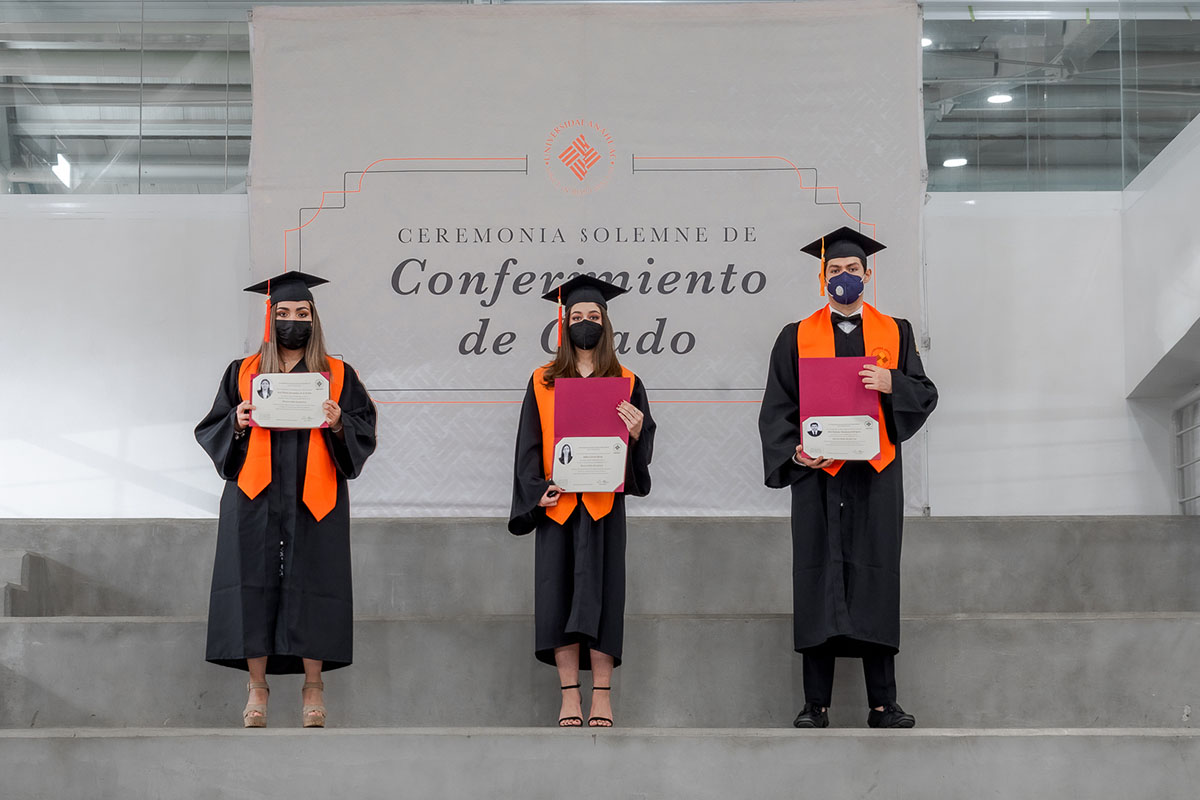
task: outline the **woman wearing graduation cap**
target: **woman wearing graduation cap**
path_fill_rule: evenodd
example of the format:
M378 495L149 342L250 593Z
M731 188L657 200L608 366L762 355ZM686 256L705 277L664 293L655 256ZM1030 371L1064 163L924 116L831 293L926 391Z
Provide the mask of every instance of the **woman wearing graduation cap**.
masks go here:
M786 324L774 345L759 420L767 487L790 487L793 560L794 649L802 654L805 704L793 724L799 728L827 728L836 657L862 658L869 704L868 725L874 728L912 728L916 720L896 703L894 657L899 648L900 549L904 507L901 443L917 432L937 404L937 390L923 370L909 321L882 314L861 298L873 275L866 258L885 246L845 226L802 248L803 252L821 259L821 285L830 302L802 321ZM877 392L881 417L880 457L873 461L840 461L802 455L799 397L799 357L874 357L858 374L864 387Z
M356 477L375 448L376 409L352 367L328 354L310 288L328 281L292 270L245 290L268 295L264 340L257 354L233 361L226 370L211 410L197 426L195 436L227 483L222 496L210 602L206 659L213 663L249 671L249 699L243 714L244 727L266 727L267 674L303 673L302 720L304 727L325 726L322 673L352 663L352 603L347 480ZM251 426L251 412L255 409L250 380L258 373L328 372L330 397L323 405L326 428L283 430Z
M594 678L588 726L609 727L614 723L610 700L612 670L622 662L626 534L625 495L644 496L651 490L649 472L655 428L643 382L618 362L607 302L628 290L582 274L543 297L559 304L559 344L555 360L535 371L527 387L517 437L513 497L508 530L519 536L535 530L535 657L557 667L562 693L559 726L578 727L583 725L579 670L591 670ZM552 482L554 451L554 406L556 378L623 377L630 382L629 401L621 401L610 412L626 426L629 436L623 492L567 493Z

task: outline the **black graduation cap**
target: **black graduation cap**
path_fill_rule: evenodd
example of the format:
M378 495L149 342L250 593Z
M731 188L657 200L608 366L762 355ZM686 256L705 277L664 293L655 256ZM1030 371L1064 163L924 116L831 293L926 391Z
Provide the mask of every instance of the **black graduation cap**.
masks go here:
M864 234L844 226L827 234L802 248L802 252L806 253L822 260L822 264L829 259L848 257L858 257L866 264L867 257L887 247Z
M312 302L311 288L328 282L328 280L309 273L291 270L245 288L244 291L269 295L269 303L306 300Z
M295 271L286 272L245 288L244 291L267 295L264 325L263 341L268 343L271 324L271 305L278 302L299 301L307 300L312 304L313 298L310 289L315 286L328 283L328 280L312 274Z
M581 274L569 280L542 296L543 299L553 302L557 302L561 299L564 307L569 310L574 304L582 302L593 302L606 309L608 301L630 290L585 274Z
M568 310L576 303L585 302L594 302L606 310L608 301L628 291L627 289L585 274L580 274L543 295L541 299L559 303L557 345L562 347L563 313L564 308Z

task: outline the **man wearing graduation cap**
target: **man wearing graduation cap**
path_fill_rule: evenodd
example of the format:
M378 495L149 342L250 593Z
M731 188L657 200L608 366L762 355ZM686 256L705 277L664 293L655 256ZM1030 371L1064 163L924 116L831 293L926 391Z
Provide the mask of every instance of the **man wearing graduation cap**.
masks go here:
M794 723L797 728L827 728L836 657L862 658L869 704L868 725L874 728L912 728L916 720L896 703L894 657L899 648L900 549L904 507L901 443L917 432L937 404L937 389L924 373L910 322L882 314L861 298L873 275L866 258L885 246L844 226L801 249L821 260L821 285L830 303L802 321L785 325L774 345L759 420L767 487L790 487L793 552L794 649L803 655L805 704ZM881 420L879 459L872 461L839 461L802 456L799 402L799 357L874 357L877 363L859 372L864 386L879 393Z
M612 670L622 662L625 593L626 495L645 496L650 490L650 466L656 428L642 380L618 362L607 303L627 290L585 274L573 278L543 297L559 305L559 339L555 360L533 372L522 406L516 444L513 491L508 530L516 536L535 532L535 658L557 667L562 694L558 726L582 727L579 670L593 671L593 692L588 727L609 727L613 725L610 699ZM629 382L629 400L620 402L609 412L628 428L629 439L623 492L565 492L552 482L555 439L555 380L588 377L626 378Z
M305 727L322 727L325 719L322 672L348 666L352 660L352 599L347 480L359 475L376 444L376 409L355 371L340 359L329 356L310 288L328 281L307 273L292 270L245 289L268 296L263 340L257 353L233 361L226 369L211 410L197 426L194 433L226 484L221 500L209 612L206 659L213 663L250 672L250 697L242 717L245 727L266 727L267 674L305 673L301 719ZM255 374L322 372L329 374L329 397L322 405L327 427L288 431L251 426L254 397L250 387Z

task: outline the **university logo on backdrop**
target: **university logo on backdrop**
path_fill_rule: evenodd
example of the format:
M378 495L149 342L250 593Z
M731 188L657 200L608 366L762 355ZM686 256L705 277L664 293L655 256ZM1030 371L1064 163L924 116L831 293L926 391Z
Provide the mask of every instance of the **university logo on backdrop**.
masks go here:
M602 125L593 120L580 118L565 120L554 127L544 142L543 161L547 173L553 185L565 193L575 195L587 195L598 191L608 184L615 172L617 151L613 135Z

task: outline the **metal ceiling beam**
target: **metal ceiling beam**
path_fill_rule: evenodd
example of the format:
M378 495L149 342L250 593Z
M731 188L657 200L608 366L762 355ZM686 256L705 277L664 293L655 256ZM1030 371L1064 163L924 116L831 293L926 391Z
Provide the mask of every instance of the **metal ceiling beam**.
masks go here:
M203 120L166 120L142 121L140 132L138 120L75 119L40 121L20 120L12 126L13 134L21 137L40 138L65 137L96 137L126 139L136 139L140 134L146 138L165 137L177 139L200 138L226 138L226 123L225 119ZM231 138L249 138L251 134L251 122L231 120L227 128Z
M1057 167L1051 170L1032 171L1019 168L997 168L981 167L977 169L930 167L928 190L934 192L985 191L990 192L1025 191L1120 191L1124 184L1125 171L1119 164L1110 166L1085 168L1073 167Z
M144 17L147 22L228 22L245 24L252 7L262 4L261 0L248 0L241 2L234 0L75 0L0 0L0 19L19 23L74 22L80 20L95 22L135 22ZM272 5L296 6L337 4L319 0L271 0ZM393 0L354 0L354 5L391 5ZM460 3L464 0L427 0L433 2L449 2Z
M72 180L78 186L87 186L93 184L117 184L136 183L140 180L187 184L224 185L227 175L230 183L245 182L247 165L245 161L236 162L232 161L227 165L222 161L205 163L170 161L153 162L143 159L140 168L137 161L72 164ZM61 185L61 181L51 171L49 167L29 168L9 169L4 176L11 183L46 185Z
M66 23L22 24L0 23L0 45L7 49L38 49L103 50L126 49L209 51L249 51L249 36L245 24L219 23L146 23L144 27L138 22L126 23Z
M1200 90L1167 94L1128 91L1124 92L1114 91L1101 95L1084 92L1049 92L1028 97L1016 94L1012 103L992 104L986 101L987 92L957 98L951 103L942 102L927 107L927 111L939 110L938 121L963 117L986 121L1004 121L1016 118L1022 119L1035 115L1039 118L1092 118L1102 122L1110 114L1118 115L1123 111L1168 116L1200 112Z
M1127 72L1150 70L1154 72L1151 78L1155 80L1196 80L1200 73L1200 53L1186 51L1142 53L1122 64L1122 54L1116 50L1104 50L1093 53L1082 71L1073 72L1064 64L1034 59L1027 61L1007 59L1022 68L1018 72L1069 80L1110 74L1115 84L1123 67ZM996 51L957 51L943 50L934 52L926 51L923 57L923 82L927 84L962 78L1005 80L1013 81L1019 78L1013 74L999 74Z
M153 83L141 84L35 83L0 83L0 106L70 106L74 105L95 106L200 106L251 105L251 87L247 84L228 86L213 84L171 84Z
M921 0L924 18L930 20L977 21L981 22L1022 20L1039 21L1062 20L1079 20L1086 15L1093 21L1133 17L1144 20L1179 20L1190 19L1184 5L1178 2L1159 2L1155 0L1088 0L1084 2L1072 2L1037 0L978 0L970 4L957 0Z
M155 51L140 52L135 51L61 50L0 50L0 76L64 78L87 77L139 79L172 83L213 84L251 84L251 72L249 54L245 52L230 52L228 61L225 52Z
M1073 21L1068 22L1064 43L1061 51L1051 62L1066 65L1069 74L1077 74L1084 71L1092 57L1118 33L1120 23L1115 20L1098 20L1093 22Z

